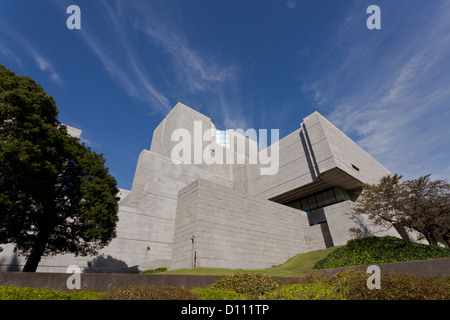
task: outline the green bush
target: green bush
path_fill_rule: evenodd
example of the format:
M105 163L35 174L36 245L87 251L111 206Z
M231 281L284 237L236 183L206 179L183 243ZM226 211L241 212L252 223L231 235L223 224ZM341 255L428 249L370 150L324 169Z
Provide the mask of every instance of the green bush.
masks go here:
M100 297L103 300L198 300L197 296L188 290L182 288L168 287L146 286L130 286L127 288L121 288L113 289L109 291Z
M373 237L349 240L346 246L339 248L334 251L324 259L315 264L314 269L318 269L333 268L351 266L377 264L393 262L421 260L450 257L450 248L446 248L435 246L409 242L395 237L385 236L387 237Z
M167 271L168 269L165 267L161 267L154 269L150 269L139 272L139 274L149 274L147 275L155 274Z
M268 275L260 274L245 274L237 273L230 276L219 279L216 283L211 286L211 288L218 289L230 290L246 296L250 299L257 298L265 293L279 288L281 282L275 278Z
M95 300L103 294L99 292L85 290L80 290L67 292L46 288L32 288L16 286L9 286L5 285L0 287L0 300Z
M450 300L450 284L443 278L429 278L421 277L405 274L391 273L381 275L381 289L367 289L367 279L369 275L361 273L352 275L351 279L345 283L346 288L345 293L347 299L356 300Z
M345 299L344 294L331 285L326 283L313 283L309 284L291 284L285 285L275 290L266 293L259 298L262 300L341 300Z
M391 273L381 274L381 289L367 289L367 280L371 274L356 270L348 270L336 274L331 277L325 276L312 277L308 280L313 284L317 283L316 279L321 279L324 283L332 287L336 294L331 297L352 300L450 300L450 284L447 278L443 277L429 278L421 277L405 274Z
M235 291L223 289L207 288L195 288L190 290L193 293L197 296L199 300L247 300L247 297L243 294L235 292Z

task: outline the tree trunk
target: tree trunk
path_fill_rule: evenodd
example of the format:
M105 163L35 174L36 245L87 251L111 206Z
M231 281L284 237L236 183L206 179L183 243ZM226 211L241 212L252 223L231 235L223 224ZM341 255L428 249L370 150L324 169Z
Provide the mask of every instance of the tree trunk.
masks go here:
M430 246L431 245L437 245L437 242L433 234L428 232L423 232L424 235Z
M37 268L42 256L44 251L45 245L40 244L33 248L22 270L22 272L36 272Z

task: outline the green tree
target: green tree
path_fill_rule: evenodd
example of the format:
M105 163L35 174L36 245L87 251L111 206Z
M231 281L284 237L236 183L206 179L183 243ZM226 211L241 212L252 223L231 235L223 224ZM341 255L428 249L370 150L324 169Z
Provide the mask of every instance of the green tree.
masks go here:
M116 236L116 229L118 205L116 181L108 172L102 155L94 152L77 139L68 135L66 127L57 120L58 112L54 100L37 84L31 78L24 76L17 76L11 71L0 65L0 244L12 243L19 252L27 257L23 272L35 272L42 256L69 253L82 256L95 254Z
M450 246L450 186L445 180L430 180L430 174L417 179L405 181L405 191L403 199L401 202L401 210L403 214L402 222L404 226L417 231L421 233L426 240L431 244L435 245L441 243Z
M440 180L432 181L429 175L403 182L400 175L396 174L381 178L379 183L375 185L366 185L361 193L354 210L357 216L361 214L367 214L368 218L378 224L389 228L393 226L398 230L405 228L416 231L431 244L435 245L439 243L449 246L450 228L450 186L445 180Z
M369 218L377 224L390 228L400 222L402 216L400 210L400 200L403 196L404 188L401 182L401 176L397 174L386 176L381 178L379 183L374 185L365 185L355 207L355 212L358 214L367 214Z

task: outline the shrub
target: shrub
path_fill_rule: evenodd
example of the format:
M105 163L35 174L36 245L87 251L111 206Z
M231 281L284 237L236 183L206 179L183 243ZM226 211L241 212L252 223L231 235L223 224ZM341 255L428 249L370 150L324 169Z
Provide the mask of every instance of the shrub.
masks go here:
M127 288L121 288L113 289L101 296L101 299L106 300L198 300L197 296L188 290L182 288L168 287L146 286L130 286Z
M168 270L166 267L158 267L160 268L152 269L148 269L140 272L139 274L148 274L148 275L160 273L164 272Z
M207 288L195 288L190 290L193 293L201 300L246 300L247 298L244 294L238 293L234 291L230 290L223 289Z
M0 300L94 300L101 296L103 293L94 291L80 290L67 292L63 291L58 291L53 289L45 288L32 288L16 286L9 286L5 285L0 287Z
M341 292L331 285L326 283L312 283L310 284L291 284L285 285L275 290L266 293L259 298L262 300L341 300L345 299L345 295Z
M357 300L450 300L450 284L441 278L430 278L420 277L406 274L390 273L381 275L381 289L369 290L366 285L367 275L361 275L356 276L347 282L345 293L348 299Z
M230 276L224 278L220 278L216 283L211 286L211 288L218 289L231 290L244 295L248 297L249 299L253 298L257 298L265 293L279 288L281 282L275 278L268 275L260 274L245 274L237 273Z
M349 240L346 246L339 248L334 251L324 259L318 262L312 269L333 268L351 266L376 264L394 262L431 259L439 258L450 257L450 248L445 248L441 247L410 242L390 236L384 237L373 237Z

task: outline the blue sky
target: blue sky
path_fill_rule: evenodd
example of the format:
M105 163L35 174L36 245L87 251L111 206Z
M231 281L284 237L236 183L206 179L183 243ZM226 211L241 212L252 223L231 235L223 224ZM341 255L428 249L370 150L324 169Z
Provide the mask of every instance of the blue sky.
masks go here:
M150 146L153 131L173 106L179 101L209 116L219 129L231 128L280 129L280 138L297 129L303 118L316 110L326 117L390 170L410 179L430 173L434 179L449 179L450 172L450 1L444 0L370 0L165 0L161 1L109 0L34 1L18 0L0 0L0 62L17 74L31 76L54 98L60 111L59 121L83 130L82 141L103 155L120 188L130 189L139 153ZM81 30L70 30L66 27L67 7L74 4L81 8ZM381 30L370 30L366 27L367 7L374 4L381 8Z

